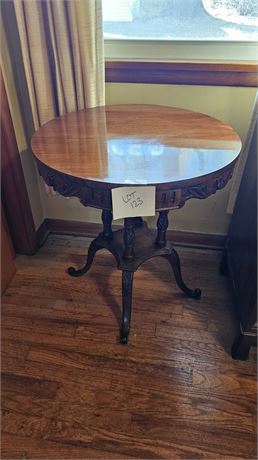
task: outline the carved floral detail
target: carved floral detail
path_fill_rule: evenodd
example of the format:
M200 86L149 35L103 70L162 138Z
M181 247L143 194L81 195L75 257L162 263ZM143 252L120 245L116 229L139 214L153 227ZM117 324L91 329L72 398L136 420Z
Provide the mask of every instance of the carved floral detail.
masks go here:
M84 206L89 206L98 207L102 209L112 209L111 193L109 188L103 188L103 184L96 185L92 182L92 186L84 179L74 177L51 169L39 162L38 163L38 168L40 174L48 185L53 187L55 191L66 197L77 197Z
M157 237L155 242L157 246L164 247L166 244L166 231L168 227L169 222L168 221L168 213L169 211L164 210L159 212L159 217L157 222L157 226L158 232Z
M134 258L134 251L135 237L134 226L134 222L133 218L126 218L124 221L124 231L123 236L125 248L124 253L124 258L128 259L133 258Z
M233 170L227 170L226 172L222 173L219 177L212 180L207 179L207 182L192 187L188 187L182 190L182 203L184 204L186 200L192 198L196 198L203 199L215 193L219 190L225 187L225 186L232 176Z
M156 210L163 209L179 208L183 206L187 200L193 198L204 199L213 194L217 191L225 187L225 186L232 176L233 172L233 165L231 169L224 172L220 174L217 178L213 177L207 177L206 180L199 184L191 186L182 187L182 189L171 190L171 188L159 190L157 190L156 197Z
M79 198L80 202L85 206L90 206L108 210L112 210L112 206L111 191L112 185L88 181L85 179L77 178L54 170L46 166L37 159L39 171L46 183L63 196L70 197L74 196ZM173 183L164 190L163 187L159 190L157 185L156 200L156 211L167 209L178 208L183 206L187 200L193 198L204 199L213 194L218 190L223 189L232 176L234 165L231 165L228 169L216 177L215 173L202 180L202 182L196 185L173 189Z

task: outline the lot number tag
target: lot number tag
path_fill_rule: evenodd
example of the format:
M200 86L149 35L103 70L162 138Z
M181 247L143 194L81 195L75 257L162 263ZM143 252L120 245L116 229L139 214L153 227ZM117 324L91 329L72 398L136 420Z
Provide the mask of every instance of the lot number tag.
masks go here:
M135 187L131 186L129 187L120 187L112 189L112 197L113 215L113 219L131 217L155 216L155 186L139 186Z

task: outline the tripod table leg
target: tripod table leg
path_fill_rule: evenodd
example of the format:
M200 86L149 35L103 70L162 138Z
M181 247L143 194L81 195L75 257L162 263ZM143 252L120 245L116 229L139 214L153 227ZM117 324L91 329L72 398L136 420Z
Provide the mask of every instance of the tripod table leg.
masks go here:
M123 270L122 273L122 317L121 332L121 336L120 340L122 344L127 344L129 332L130 332L131 311L132 301L132 296L133 278L134 272Z
M185 284L182 278L180 260L178 254L175 249L172 249L172 251L170 255L166 255L162 256L165 257L169 262L173 270L176 282L179 287L188 297L196 299L200 298L201 294L201 290L199 288L193 289L188 288Z
M81 276L87 272L88 272L91 266L95 255L97 251L101 249L101 246L97 245L96 240L93 240L90 245L89 248L86 262L85 266L80 269L77 270L73 267L69 267L68 269L68 273L70 276L77 277Z

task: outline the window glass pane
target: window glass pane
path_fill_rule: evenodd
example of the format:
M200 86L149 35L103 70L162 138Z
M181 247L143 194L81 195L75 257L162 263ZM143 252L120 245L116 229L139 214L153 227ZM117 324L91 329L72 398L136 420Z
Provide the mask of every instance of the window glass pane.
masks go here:
M103 4L104 34L105 38L130 39L194 40L241 40L258 41L258 0L102 0Z

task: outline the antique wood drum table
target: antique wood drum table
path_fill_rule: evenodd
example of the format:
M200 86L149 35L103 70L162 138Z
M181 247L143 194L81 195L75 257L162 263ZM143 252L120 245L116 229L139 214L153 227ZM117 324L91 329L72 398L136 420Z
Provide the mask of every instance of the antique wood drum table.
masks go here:
M179 257L171 242L166 240L169 210L181 208L189 198L204 199L224 187L230 179L241 148L241 141L235 131L225 123L203 114L183 109L152 105L114 105L88 109L68 114L54 119L42 126L32 137L32 149L37 162L39 171L46 183L62 195L68 197L78 197L82 205L102 209L103 231L91 242L84 267L77 269L70 267L67 272L72 276L80 276L89 271L97 250L106 249L114 255L118 267L122 272L122 302L121 343L127 343L130 328L133 276L138 267L148 259L157 256L167 259L173 270L177 284L184 294L192 298L199 299L202 290L188 288L182 279ZM158 213L157 232L148 228L141 215L134 217L125 217L122 230L112 231L112 188L133 186L137 192L137 187L146 186L155 186L155 209Z

